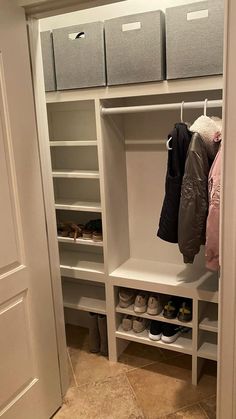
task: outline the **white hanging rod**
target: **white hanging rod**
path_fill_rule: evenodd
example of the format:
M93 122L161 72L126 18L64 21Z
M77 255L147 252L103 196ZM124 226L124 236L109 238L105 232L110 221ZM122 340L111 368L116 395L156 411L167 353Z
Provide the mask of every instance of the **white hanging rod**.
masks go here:
M153 139L155 140L126 140L125 143L127 145L161 145L166 144L166 139L157 140Z
M110 108L102 107L101 110L101 115L114 114L137 113L142 112L147 112L167 110L179 110L181 106L181 103L172 103L168 104L162 104L150 105L138 106L118 107ZM203 109L205 105L205 101L196 101L194 102L184 102L184 110L187 109L197 109L201 108ZM207 103L207 108L213 108L222 107L223 100L209 100Z

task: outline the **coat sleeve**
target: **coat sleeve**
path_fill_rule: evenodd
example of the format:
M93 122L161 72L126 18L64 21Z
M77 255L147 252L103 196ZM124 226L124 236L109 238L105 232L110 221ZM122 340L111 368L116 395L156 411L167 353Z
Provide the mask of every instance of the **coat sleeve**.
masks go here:
M206 235L206 267L213 271L217 271L219 268L219 236L220 214L220 194L221 172L221 148L215 160L211 169L211 175L209 178L208 186L209 206L209 211L207 220Z
M205 244L205 238L206 222L208 210L208 178L209 166L206 149L205 151L201 137L194 134L190 145L185 167L185 173L182 184L178 223L178 242L180 251L183 255L184 263L193 263L195 255L199 252L201 244Z

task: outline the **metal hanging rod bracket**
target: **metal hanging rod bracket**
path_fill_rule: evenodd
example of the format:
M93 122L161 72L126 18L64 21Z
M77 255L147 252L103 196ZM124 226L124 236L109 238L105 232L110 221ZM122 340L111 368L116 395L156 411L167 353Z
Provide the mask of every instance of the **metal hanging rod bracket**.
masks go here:
M132 113L151 112L155 111L174 110L179 110L182 103L170 103L168 104L164 104L148 105L138 106L116 107L111 108L101 107L101 115L116 114L125 114ZM196 101L194 102L184 102L184 109L200 109L200 108L204 109L205 101ZM208 100L207 103L207 108L217 108L222 107L223 100Z

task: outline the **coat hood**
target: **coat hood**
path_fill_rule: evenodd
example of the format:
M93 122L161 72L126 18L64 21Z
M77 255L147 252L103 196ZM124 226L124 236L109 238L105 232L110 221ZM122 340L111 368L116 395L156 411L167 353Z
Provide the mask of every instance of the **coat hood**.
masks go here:
M221 137L221 132L220 128L219 123L218 123L209 117L201 115L197 120L196 120L190 128L190 131L198 133L201 137L206 146L208 155L211 159L214 159L216 155L219 145L217 143Z

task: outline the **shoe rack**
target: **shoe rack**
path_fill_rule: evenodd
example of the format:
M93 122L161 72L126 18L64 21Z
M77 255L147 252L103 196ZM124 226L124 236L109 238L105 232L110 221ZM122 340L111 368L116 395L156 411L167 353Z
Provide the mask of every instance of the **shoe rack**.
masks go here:
M180 111L169 111L119 114L103 115L101 107L112 108L176 102L188 101L221 99L222 77L203 77L199 79L181 80L140 85L111 87L50 93L46 94L56 214L58 222L72 220L77 223L85 223L91 219L102 218L103 228L103 243L97 243L58 237L64 304L66 308L98 313L107 315L109 359L116 362L124 349L132 341L192 355L192 382L197 385L204 359L217 360L218 303L218 277L204 268L204 248L198 255L193 265L184 265L177 246L163 241L156 237L156 232L163 199L167 156L165 138L174 125L180 118ZM181 336L172 344L150 341L147 330L140 333L126 332L120 327L123 314L135 315L132 306L123 310L118 304L119 287L192 299L193 309L193 320L186 325L191 332ZM140 317L184 325L176 319L168 320L161 315L153 316L143 313ZM201 114L201 110L188 110L184 116L187 121L193 121ZM211 113L217 116L219 111L213 109Z

